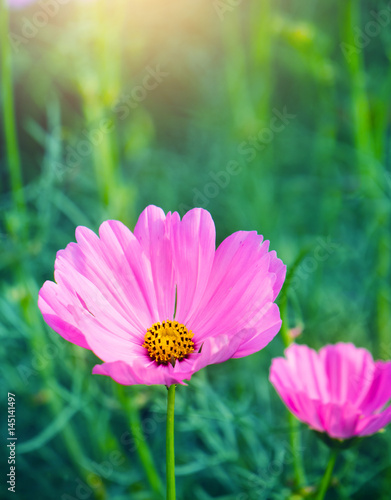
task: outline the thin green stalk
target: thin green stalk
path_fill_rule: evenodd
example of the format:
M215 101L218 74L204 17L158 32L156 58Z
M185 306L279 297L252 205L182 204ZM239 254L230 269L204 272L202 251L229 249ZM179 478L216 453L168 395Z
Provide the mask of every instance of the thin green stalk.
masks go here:
M250 58L246 61L251 104L255 118L253 129L245 139L250 141L258 147L262 140L259 143L260 131L269 127L272 115L273 71L272 67L273 35L273 0L259 0L255 2L249 2L248 15L249 30L251 37L249 52ZM248 190L253 199L254 212L262 214L275 207L276 198L273 194L276 190L275 181L276 160L275 155L276 142L274 138L271 142L262 144L259 159L248 164L249 179ZM259 178L260 170L261 169L264 188L260 197L259 193L258 181L254 180ZM245 41L242 41L241 51L246 52ZM256 79L250 77L257 74Z
M1 97L3 112L3 120L6 150L6 160L8 167L13 199L17 209L20 210L25 210L25 202L22 187L23 187L15 121L14 102L12 75L12 66L11 49L9 37L9 20L8 9L5 4L5 0L0 0L0 62L1 66L0 87Z
M163 496L163 485L159 476L149 447L146 441L143 433L139 410L134 400L129 400L121 385L118 389L119 397L122 403L128 412L130 429L136 444L136 450L145 473L152 490L160 496Z
M300 451L301 447L300 436L300 425L295 417L288 411L289 437L293 458L293 464L295 485L298 487L305 485L306 481L305 473L302 458ZM280 331L285 348L286 348L291 344L293 340L289 332L288 320L287 301L288 299L287 294L296 270L305 256L306 256L309 250L308 248L304 248L299 254L291 266L286 278L285 284L281 296L279 305L282 322L281 329Z
M390 244L390 238L388 233L389 215L384 203L379 202L383 195L379 187L384 185L384 173L382 167L386 153L384 149L378 147L385 144L386 132L386 122L380 118L374 121L380 129L373 126L371 118L371 111L366 82L364 59L364 49L357 49L355 42L357 26L361 26L361 4L356 0L347 0L345 8L344 38L353 50L349 50L346 59L350 76L351 92L352 118L354 137L362 192L370 202L365 205L371 207L368 211L368 226L379 226L378 237L376 243L377 249L375 274L377 278L376 301L376 321L378 340L377 350L381 356L383 348L388 342L389 329L391 324L391 316L389 310L389 298L387 290L387 280L391 266L388 248Z
M301 438L300 425L296 418L292 413L288 412L288 419L290 434L290 443L292 452L295 483L298 488L304 486L306 482L305 474L303 464L302 457L300 452L301 446Z
M292 340L289 333L288 321L287 312L287 293L284 289L280 303L280 312L282 323L280 331L284 345L285 349L286 348L292 343Z
M346 56L347 63L350 75L351 93L352 100L351 100L353 120L353 129L356 148L358 151L358 161L360 172L364 180L371 175L373 166L368 164L367 155L371 156L373 150L371 121L370 118L370 108L366 88L365 73L363 55L363 49L350 51ZM345 8L345 25L344 38L350 47L355 47L355 39L356 35L355 28L360 25L360 3L356 0L347 0ZM372 185L370 183L366 188L370 190Z
M251 100L248 75L246 65L245 54L243 50L243 44L241 26L241 16L240 9L235 9L235 11L225 15L221 20L221 30L223 45L225 54L224 60L225 80L227 87L227 96L232 115L233 125L232 129L235 135L242 132L245 126L245 133L254 133L257 129L257 118L255 114Z
M36 334L31 336L30 341L31 349L33 353L45 352L45 347L47 347L47 340L44 335L43 320L35 303L33 298L38 296L38 292L35 281L31 278L25 277L28 272L26 267L21 267L17 274L19 282L24 284L28 298L22 308L25 319L31 326L35 330ZM84 481L88 483L88 471L85 466L86 462L85 454L79 438L73 427L72 422L70 422L61 429L63 441L69 455ZM58 387L55 370L54 358L49 357L44 359L48 362L39 372L43 382L43 387L50 389L48 401L49 409L54 418L60 414L64 407L64 403L60 398L58 394ZM95 489L95 495L97 500L103 500L107 497L103 484Z
M176 500L175 485L175 462L174 439L174 418L175 396L175 383L168 388L167 414L166 441L166 467L167 489L167 493L166 500Z
M156 467L149 448L144 437L137 440L137 451L141 462L151 487L154 492L161 494L163 489L163 485L157 472ZM142 429L141 421L139 412L135 405L129 405L130 410L129 412L130 426L133 436L139 436Z
M332 449L331 452L328 464L323 477L319 486L317 495L316 500L323 500L329 487L331 480L332 474L335 464L338 453L338 449Z
M91 32L89 40L93 48L90 55L89 64L77 78L84 103L84 115L90 126L89 135L99 137L94 140L92 152L92 157L99 194L103 206L112 218L120 218L124 204L123 197L119 196L121 185L121 175L115 128L115 117L112 110L113 104L118 100L121 86L121 40L120 35L125 16L123 11L127 2L119 2L115 14L116 22L107 23L108 15L112 17L113 13L105 2L100 2L93 11L94 25L97 29ZM81 22L91 22L85 16L91 16L91 11L80 5Z
M251 53L251 62L253 74L260 75L260 77L257 81L257 87L253 91L253 99L257 120L265 124L270 120L271 98L273 83L272 77L273 75L271 63L272 61L272 52L273 46L272 39L273 11L272 7L273 3L272 0L262 0L251 4L249 9L252 36Z

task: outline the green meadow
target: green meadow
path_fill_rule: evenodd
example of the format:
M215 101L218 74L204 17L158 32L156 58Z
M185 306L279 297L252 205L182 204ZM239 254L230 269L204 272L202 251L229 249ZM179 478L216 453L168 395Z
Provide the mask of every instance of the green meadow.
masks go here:
M104 220L116 218L133 230L139 214L149 203L183 215L194 206L207 209L215 220L218 243L237 230L254 230L263 235L287 266L287 279L278 299L283 319L282 330L266 348L250 356L207 367L193 376L187 387L177 387L175 441L178 500L298 500L312 497L328 462L328 448L309 428L290 416L268 379L271 359L281 355L291 338L315 348L342 340L369 349L376 359L391 360L391 126L391 3L387 1L187 0L42 0L11 10L0 0L0 274L1 432L6 437L7 393L16 394L16 493L7 491L6 478L9 467L4 458L0 498L55 500L151 500L164 498L165 462L166 387L160 386L120 386L110 378L90 374L99 359L91 352L65 341L46 325L37 306L38 292L45 280L53 280L55 253L75 239L75 228L81 224L96 231ZM327 500L388 500L391 488L391 427L361 441L338 456Z

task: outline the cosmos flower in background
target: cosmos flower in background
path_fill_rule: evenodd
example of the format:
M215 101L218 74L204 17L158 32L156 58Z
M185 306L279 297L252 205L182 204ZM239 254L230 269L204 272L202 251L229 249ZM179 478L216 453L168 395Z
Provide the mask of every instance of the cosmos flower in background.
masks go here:
M144 384L163 384L167 386L189 380L194 373L208 365L249 355L265 347L279 331L281 324L279 309L274 302L283 284L286 268L274 251L269 252L269 243L255 232L238 231L227 238L215 249L215 227L209 212L198 208L191 210L180 220L178 213L165 214L159 207L149 206L141 214L133 233L119 221L106 221L100 226L99 236L83 226L76 229L76 243L70 243L65 250L58 251L55 263L55 283L47 280L40 291L38 304L47 324L66 339L73 343L93 351L104 363L94 367L93 373L107 375L123 385Z
M270 374L270 380L281 398L291 412L300 420L315 430L326 434L332 438L341 440L370 435L382 429L391 421L391 406L385 407L391 401L391 361L374 361L371 354L365 348L357 348L351 343L340 343L328 345L320 349L319 353L304 345L293 344L286 349L284 358L273 358Z

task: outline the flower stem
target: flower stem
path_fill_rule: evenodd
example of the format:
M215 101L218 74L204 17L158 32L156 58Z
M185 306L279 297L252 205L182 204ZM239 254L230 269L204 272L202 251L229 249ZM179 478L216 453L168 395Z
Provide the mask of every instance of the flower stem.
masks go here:
M294 480L296 488L302 487L306 482L305 474L301 452L301 435L299 422L297 420L289 411L287 414L288 418L290 443L293 457ZM287 308L287 295L285 289L280 305L280 309L282 321L281 332L282 338L286 349L292 342L292 339L289 334Z
M175 500L176 496L175 489L175 463L174 440L174 417L175 395L175 384L168 387L167 415L166 434L166 467L167 489L167 493L166 500Z
M15 205L18 210L23 211L25 207L25 203L22 188L23 187L22 180L19 151L18 147L16 130L14 106L14 100L12 78L12 66L11 49L9 35L9 21L8 10L5 0L0 0L0 56L1 76L0 80L1 98L3 109L3 118L6 152L6 162L8 166L12 193Z
M306 482L305 474L303 464L301 452L301 440L300 425L294 415L288 412L288 418L290 433L290 442L293 458L293 463L295 484L298 488L304 486Z
M377 238L374 240L376 251L374 276L376 276L376 284L374 288L376 295L376 319L377 345L378 355L381 356L389 342L388 338L391 322L391 317L389 305L389 290L386 285L391 265L390 254L387 250L390 244L389 227L389 213L384 204L376 201L383 199L384 192L380 186L384 186L385 172L383 167L387 153L387 148L383 142L387 136L386 125L381 116L375 114L376 108L371 102L367 85L367 73L365 67L365 55L364 50L353 50L345 57L350 76L351 110L351 121L353 128L359 178L364 199L372 209L364 213L369 216L367 222L362 221L363 227L367 226L367 231L372 231L371 227L376 227ZM355 0L350 0L341 3L345 8L342 38L348 46L353 47L356 39L358 26L363 26L361 3ZM380 95L380 86L376 92ZM388 110L383 104L381 108Z
M128 396L123 386L118 386L117 389L120 401L126 410L129 417L129 422L131 431L135 444L135 448L139 457L139 459L144 470L149 483L152 489L161 499L163 496L164 487L157 471L153 456L147 443L143 432L139 409L136 404L135 398L131 399Z
M128 406L129 414L129 421L132 434L136 441L137 445L137 451L139 458L147 477L149 483L153 491L162 497L163 493L163 485L159 476L150 450L144 436L142 429L142 425L138 408L135 406L134 402Z
M338 453L338 449L332 449L330 455L328 464L323 477L319 486L318 492L316 500L323 500L329 487L331 480L332 474L335 464Z

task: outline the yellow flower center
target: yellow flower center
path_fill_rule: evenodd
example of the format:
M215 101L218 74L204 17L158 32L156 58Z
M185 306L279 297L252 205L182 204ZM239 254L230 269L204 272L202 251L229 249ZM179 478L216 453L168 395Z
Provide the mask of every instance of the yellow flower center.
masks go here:
M174 367L176 360L183 360L187 354L194 352L194 342L192 341L193 333L187 329L184 325L174 321L167 320L160 323L155 323L146 332L143 345L148 351L149 356L159 364L168 364L169 361Z

